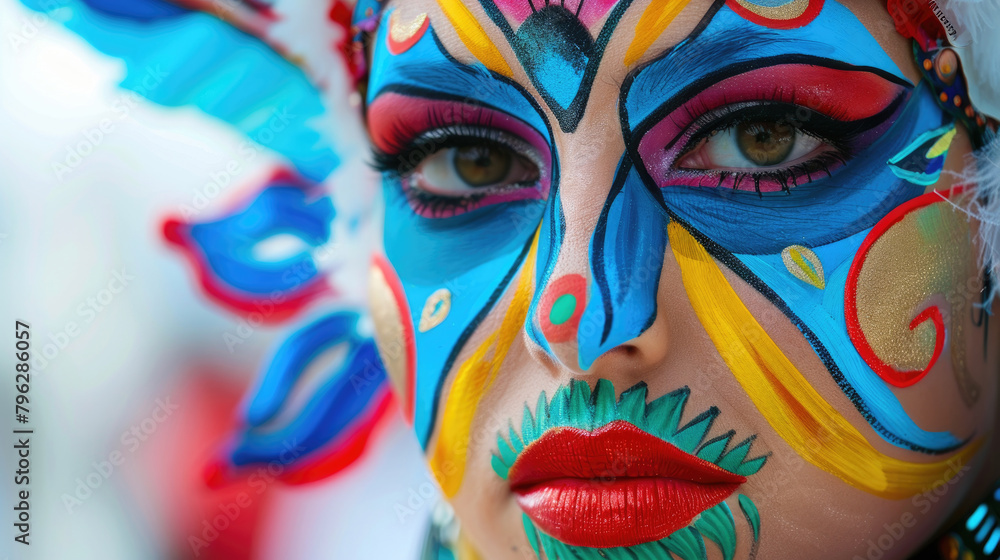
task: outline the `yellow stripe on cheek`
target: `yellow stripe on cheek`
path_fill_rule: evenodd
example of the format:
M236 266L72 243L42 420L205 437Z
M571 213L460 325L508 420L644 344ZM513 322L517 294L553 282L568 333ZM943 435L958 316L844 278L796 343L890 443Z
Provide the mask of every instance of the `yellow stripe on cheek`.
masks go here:
M475 57L489 69L508 78L513 77L513 72L500 52L488 36L476 18L460 0L437 0L440 7L451 23L456 32L463 43Z
M495 380L501 366L513 342L524 326L533 293L534 270L538 238L538 232L524 261L513 299L504 316L501 326L482 343L473 355L459 367L447 398L440 424L440 433L429 460L430 467L447 498L451 498L458 492L464 476L471 425L480 402Z
M636 26L635 37L626 52L624 63L627 67L636 63L649 49L670 24L688 4L690 0L653 0L646 8Z
M982 439L977 439L950 459L927 463L912 463L890 457L873 448L866 438L816 391L777 346L739 298L712 257L692 235L675 221L668 226L670 245L679 264L685 289L695 311L721 356L770 426L805 460L817 467L868 493L888 499L905 499L952 479L970 461L982 445Z

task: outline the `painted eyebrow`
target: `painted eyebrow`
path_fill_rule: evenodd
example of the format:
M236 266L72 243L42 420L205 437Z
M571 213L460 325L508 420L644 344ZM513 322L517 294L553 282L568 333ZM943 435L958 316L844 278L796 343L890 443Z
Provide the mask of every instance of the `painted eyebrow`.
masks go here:
M647 126L661 116L667 105L679 105L681 99L724 78L740 73L780 63L799 64L811 64L840 69L871 72L891 82L910 88L914 85L905 78L876 67L852 64L839 59L805 54L814 51L810 46L816 46L819 53L831 46L826 42L787 37L767 29L742 30L738 37L721 36L717 33L709 37L691 37L668 49L659 57L630 73L623 86L620 97L620 116L634 132ZM646 111L640 118L633 113L641 99L658 99L663 99L656 109ZM745 53L764 46L769 47L792 46L787 52L748 57ZM671 92L667 97L664 91Z
M630 79L643 75L657 80L650 82L649 89L667 89L677 72L705 75L730 65L719 61L733 60L735 53L760 46L781 43L801 43L801 41L792 41L768 29L742 30L739 36L713 36L707 39L703 37L700 23L693 33L677 44L666 48L655 58L630 73Z

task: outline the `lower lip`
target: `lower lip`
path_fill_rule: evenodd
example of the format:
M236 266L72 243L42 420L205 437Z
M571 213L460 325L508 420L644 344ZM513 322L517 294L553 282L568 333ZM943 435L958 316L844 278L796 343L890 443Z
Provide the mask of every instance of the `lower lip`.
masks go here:
M593 432L572 428L559 428L551 431L524 450L511 469L510 478L511 486L522 509L542 532L568 545L595 548L628 547L659 540L690 524L698 514L720 503L733 493L746 479L682 451L626 422L616 421Z

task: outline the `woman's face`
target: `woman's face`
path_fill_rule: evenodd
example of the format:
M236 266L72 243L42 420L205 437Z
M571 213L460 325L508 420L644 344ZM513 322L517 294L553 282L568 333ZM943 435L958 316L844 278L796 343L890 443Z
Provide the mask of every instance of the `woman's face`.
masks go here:
M882 2L867 0L565 0L408 0L389 3L373 38L367 117L378 165L384 172L385 256L373 265L371 291L379 347L434 474L476 548L488 559L567 558L904 558L988 475L998 391L997 328L988 331L971 225L951 204L963 196L947 172L962 169L970 138L938 104L906 39L897 34ZM928 72L949 72L929 59Z

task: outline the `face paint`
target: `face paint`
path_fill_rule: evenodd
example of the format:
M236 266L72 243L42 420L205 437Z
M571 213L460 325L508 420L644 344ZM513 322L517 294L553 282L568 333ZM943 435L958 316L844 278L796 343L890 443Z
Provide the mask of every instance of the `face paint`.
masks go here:
M590 237L587 268L575 270L561 261L567 226L560 190L558 156L543 112L491 56L483 27L461 3L438 0L463 43L483 65L460 65L442 48L431 28L407 51L393 55L382 33L377 39L368 121L386 178L386 254L406 297L398 312L412 326L418 357L414 384L415 423L446 496L455 497L462 485L476 417L522 327L531 341L554 357L575 342L576 366L587 370L605 353L644 334L657 317L657 296L667 248L680 265L683 286L709 339L768 424L807 462L876 497L899 500L954 474L953 464L968 464L984 440L918 426L880 375L868 364L846 328L844 295L853 258L887 213L923 194L923 189L899 177L895 169L916 169L930 177L947 154L950 122L926 84L912 85L850 11L833 1L773 3L717 2L690 36L656 60L628 75L618 103L625 148ZM737 516L750 527L756 550L761 518L751 499L733 492L687 500L693 511L674 508L633 533L601 529L599 518L628 523L627 516L569 515L535 484L551 480L545 457L580 440L585 449L637 446L673 461L700 459L688 465L701 477L714 467L740 477L750 440L733 446L733 433L709 439L708 426L690 441L648 425L652 404L625 394L598 423L598 399L572 386L527 413L520 430L503 434L493 465L498 474L519 489L528 539L538 555L569 558L599 552L606 557L674 556L703 559L714 545L726 559L734 556ZM486 13L504 35L561 130L574 131L586 108L589 65L603 56L602 36L613 31L628 2L594 2L575 12L563 6L480 0ZM881 451L810 383L746 307L716 263L722 263L781 311L801 332L840 389L879 436L901 448L949 458L905 462ZM455 174L462 156L450 138L462 135L528 153L538 173L522 184L475 189L443 176L436 155L445 152ZM637 61L684 5L660 2L649 37L633 39ZM596 456L577 457L578 478L594 478ZM941 293L943 284L913 286L906 299ZM490 312L497 330L480 332L470 348L467 342ZM898 330L897 320L868 329L874 335ZM910 158L886 164L926 135ZM496 154L478 151L479 167L489 168ZM721 464L745 444L739 464ZM560 48L542 49L552 37L564 39ZM499 311L501 296L513 302Z
M452 498L458 491L464 475L470 430L479 402L494 382L508 350L523 326L532 292L532 279L536 244L533 244L522 271L512 301L505 314L500 328L483 342L472 357L460 366L448 397L442 419L439 437L430 457L430 465L446 496Z
M981 438L968 445L955 457L930 463L910 463L884 455L869 444L862 434L820 396L777 346L739 299L710 255L685 227L675 221L670 224L670 244L680 266L685 288L698 316L720 354L763 416L781 437L806 460L861 490L889 499L904 499L957 474L954 464L967 465L983 443Z
M954 123L923 133L907 147L888 161L890 168L895 175L914 184L924 186L933 185L939 180L948 148L956 133Z
M928 130L938 129L945 119L927 87L912 88L859 22L843 7L830 0L808 26L779 32L762 30L726 6L717 6L687 40L636 74L623 93L622 116L634 160L644 162L640 171L656 186L668 211L703 243L706 249L774 303L801 331L855 407L884 439L905 448L928 453L947 453L962 445L962 440L947 432L927 432L916 425L881 379L864 362L844 329L842 303L827 293L842 293L851 257L857 252L867 231L891 209L923 193L897 177L885 163ZM776 106L775 121L793 113L791 125L820 128L819 137L834 137L836 149L817 146L818 158L776 171L746 172L709 171L692 152L725 135L714 132L742 121L732 108L742 101L758 105L753 116ZM798 263L786 247L803 246L813 257ZM687 56L689 47L718 56ZM817 44L822 44L826 58L811 57ZM802 207L823 208L822 220ZM730 42L733 30L739 30L740 46ZM815 289L822 269L825 290ZM923 154L938 154L934 141ZM689 169L677 168L687 160ZM851 42L838 39L850 34Z
M492 71L509 78L513 76L513 72L502 55L485 32L475 17L462 2L462 0L438 0L438 4L449 20L462 42L479 61Z
M546 3L538 8L529 0L480 0L480 4L495 24L504 34L530 80L543 98L564 132L575 131L586 110L592 87L606 47L617 27L619 21L633 0L580 0L568 3ZM602 18L606 19L595 37L591 29Z
M962 296L966 278L972 266L971 236L965 216L957 213L947 199L962 193L960 188L952 192L923 195L896 209L872 229L854 260L846 283L845 304L847 327L853 342L870 367L886 382L897 387L907 387L920 381L936 363L944 347L946 332L941 310L935 305L921 309L923 304L936 294L943 294L950 308L953 364L957 382L967 403L971 405L978 396L978 387L969 377L964 361L965 348L962 325L968 312L968 298ZM915 309L921 310L912 318Z
M825 289L825 275L822 263L816 253L806 247L799 245L794 245L785 248L781 254L786 267L791 274L800 280L821 290Z
M706 559L705 539L713 543L731 560L736 544L735 521L726 500L767 462L766 456L749 457L754 435L736 443L734 430L712 437L712 427L721 412L715 406L687 421L682 419L690 391L686 387L648 402L644 383L623 392L616 402L613 384L604 379L598 381L592 393L588 384L579 380L557 390L550 401L543 392L533 412L526 404L519 434L513 428L497 437L499 454L493 457L494 472L507 481L523 510L525 529L536 553L546 552L550 558L572 558L598 547L607 558L657 557L666 549L684 558ZM562 506L567 500L580 505L572 510ZM645 500L631 501L633 496L647 496ZM753 504L743 495L739 501Z
M758 25L773 29L792 29L805 26L812 22L820 13L824 5L824 0L727 0L727 6L742 17Z
M658 38L688 4L690 0L653 0L645 9L635 28L635 37L626 52L624 63L627 67L634 65L649 49Z
M549 132L537 108L521 88L480 66L462 66L443 50L431 26L411 48L395 56L389 47L388 26L384 20L376 39L369 93L369 125L384 178L386 201L385 249L390 276L398 279L407 305L395 305L406 332L414 332L415 375L412 385L414 425L422 444L427 447L435 424L444 379L471 335L497 302L524 262L555 176ZM433 152L460 150L465 144L447 144L457 137L499 146L524 155L538 171L532 185L503 185L483 188L467 187L454 178L426 186L412 175L440 173L422 162ZM472 193L468 196L448 191L448 181Z
M426 32L429 26L429 20L426 13L418 14L411 22L400 22L398 16L399 11L394 11L390 17L389 24L390 24L389 33L387 40L387 47L390 52L395 55L403 54L418 42Z

